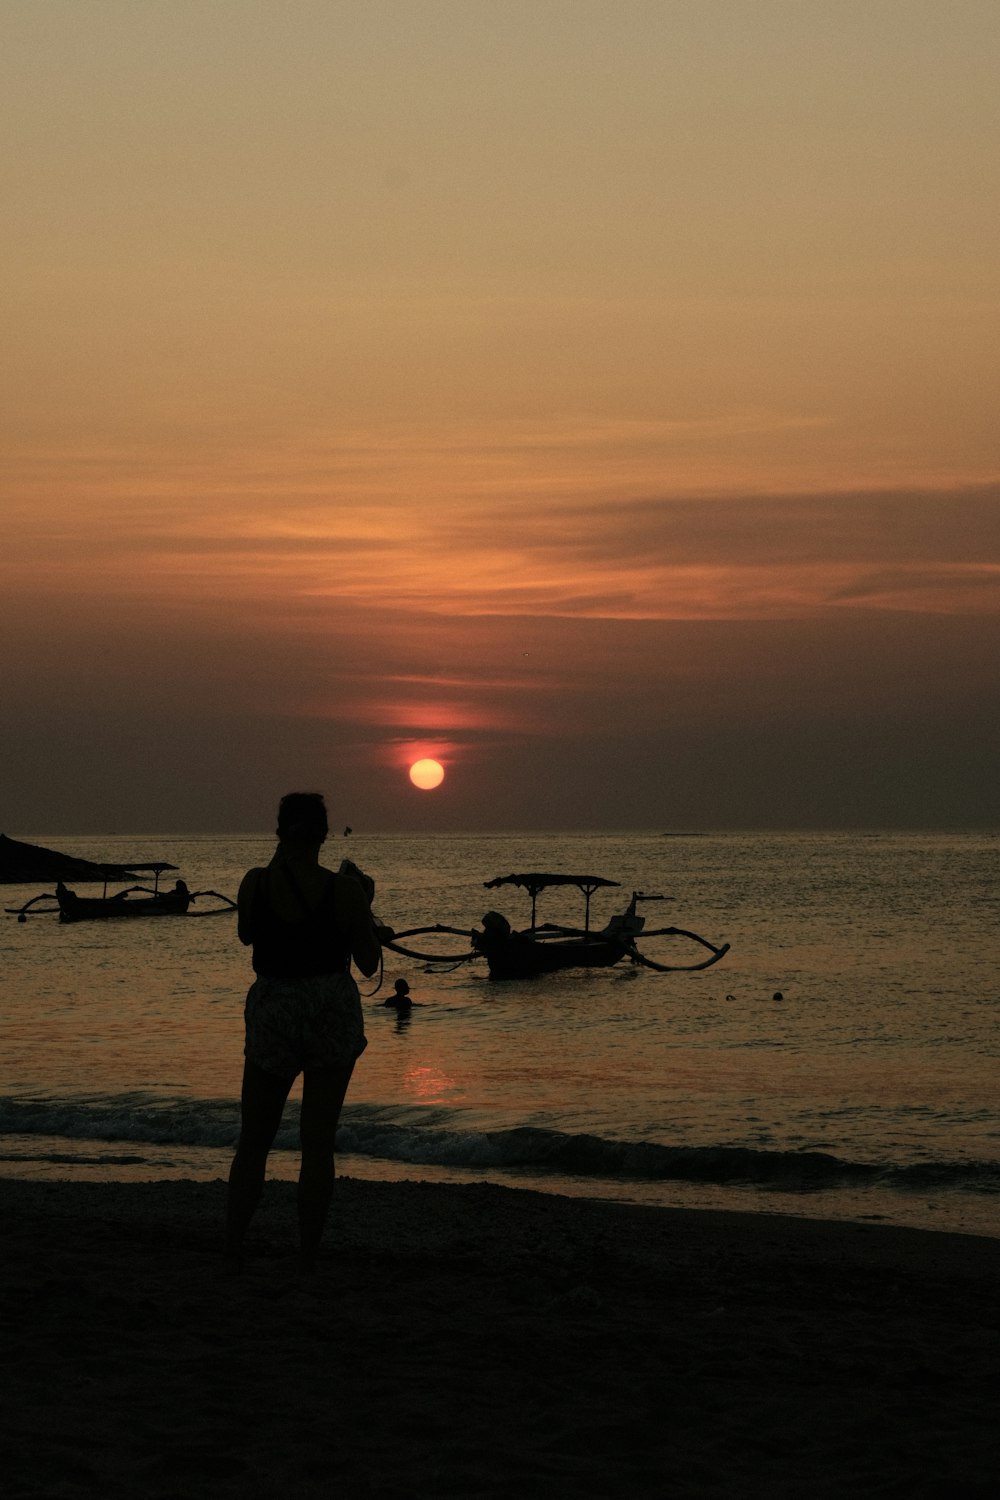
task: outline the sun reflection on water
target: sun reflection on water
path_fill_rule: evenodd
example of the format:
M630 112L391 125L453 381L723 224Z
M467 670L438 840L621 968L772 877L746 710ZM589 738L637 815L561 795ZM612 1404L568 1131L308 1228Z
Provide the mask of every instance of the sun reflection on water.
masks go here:
M462 1092L454 1078L437 1067L425 1065L413 1067L407 1070L404 1076L404 1086L408 1094L422 1104L444 1104L462 1096Z

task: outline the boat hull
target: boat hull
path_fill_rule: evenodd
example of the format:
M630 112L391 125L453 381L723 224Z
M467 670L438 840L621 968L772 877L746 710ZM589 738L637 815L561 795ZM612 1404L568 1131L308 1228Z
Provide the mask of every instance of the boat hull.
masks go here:
M187 912L191 900L190 895L178 895L171 893L135 899L125 897L95 898L80 897L71 892L59 893L60 921L67 923L92 920L136 918L183 915Z
M625 955L626 949L621 944L598 937L591 939L544 940L516 933L506 938L497 938L476 944L487 960L490 978L499 980L524 979L572 968L604 968L613 966Z

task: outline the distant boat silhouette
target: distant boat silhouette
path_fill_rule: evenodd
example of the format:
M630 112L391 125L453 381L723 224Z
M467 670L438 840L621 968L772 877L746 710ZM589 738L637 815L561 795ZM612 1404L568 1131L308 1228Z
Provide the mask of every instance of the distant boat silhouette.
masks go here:
M160 874L178 867L165 861L137 862L128 866L97 863L7 838L0 833L0 883L15 884L55 883L55 891L41 893L17 908L4 909L23 923L28 917L58 913L63 923L103 918L172 915L209 915L236 910L236 902L216 891L191 892L183 880L178 880L173 891L159 890ZM143 873L153 875L153 886L135 885L108 896L107 889L109 881L138 880ZM81 897L65 885L70 879L74 884L102 882L104 889L100 897ZM192 904L205 895L215 898L219 904L191 911Z

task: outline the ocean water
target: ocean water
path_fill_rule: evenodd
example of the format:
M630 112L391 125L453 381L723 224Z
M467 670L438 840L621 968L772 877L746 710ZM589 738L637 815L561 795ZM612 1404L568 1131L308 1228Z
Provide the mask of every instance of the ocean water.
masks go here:
M527 926L531 902L516 888L484 891L483 881L519 869L596 873L622 883L593 897L592 926L625 907L634 887L673 899L643 908L649 927L674 924L732 948L718 965L698 973L657 974L628 964L513 983L490 982L483 962L424 964L387 953L382 988L361 980L369 1045L356 1070L339 1134L339 1170L352 1176L485 1180L599 1198L871 1220L1000 1236L1000 985L997 926L1000 837L985 835L639 835L354 837L330 840L327 864L348 854L377 879L376 911L398 930L438 922L469 930L492 908ZM252 974L231 915L61 925L54 916L0 922L3 1044L0 1054L0 1174L52 1178L222 1178L237 1135L243 1000ZM56 832L23 837L98 860L170 859L194 889L235 893L243 870L270 857L273 841L260 837L64 838ZM577 891L551 890L539 897L538 921L582 921ZM273 1176L296 1174L296 1088L273 1159ZM641 946L660 962L695 962L705 952L665 937ZM381 1004L396 977L406 976L417 1004L405 1020ZM420 939L442 955L467 949L463 938ZM19 906L40 888L5 886L4 907Z

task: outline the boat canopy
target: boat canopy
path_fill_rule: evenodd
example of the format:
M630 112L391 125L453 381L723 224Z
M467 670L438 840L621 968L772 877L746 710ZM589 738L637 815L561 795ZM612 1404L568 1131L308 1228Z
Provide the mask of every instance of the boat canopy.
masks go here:
M133 864L130 869L137 874L146 873L152 873L154 877L154 891L158 892L159 881L161 874L167 871L175 871L180 867L164 861L153 861L153 862Z
M575 875L556 873L529 872L525 873L514 873L484 882L485 889L492 889L509 884L526 889L530 895L532 904L531 929L536 930L536 901L538 893L547 887L571 885L580 890L585 899L585 931L589 932L589 910L591 896L596 889L603 887L619 887L621 882L590 875Z

